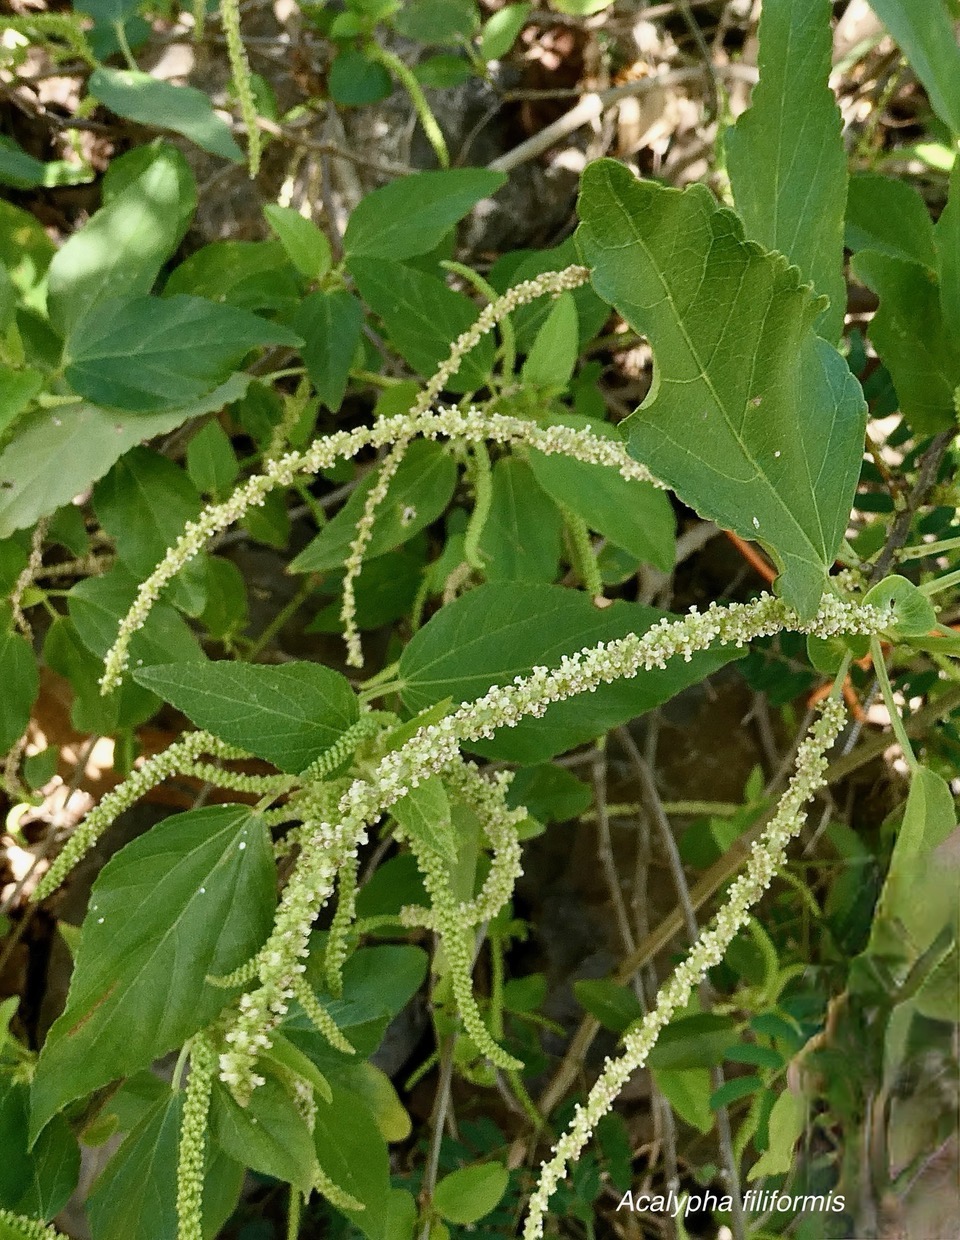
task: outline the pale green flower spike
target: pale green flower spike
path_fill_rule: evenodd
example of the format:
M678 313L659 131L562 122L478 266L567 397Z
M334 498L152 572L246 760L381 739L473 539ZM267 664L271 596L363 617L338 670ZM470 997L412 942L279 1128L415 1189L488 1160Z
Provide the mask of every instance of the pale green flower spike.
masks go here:
M444 782L467 802L479 817L492 850L491 866L480 893L474 900L459 904L457 912L458 921L464 926L474 927L495 917L510 899L517 880L522 873L522 850L516 827L528 816L524 807L512 810L506 806L506 794L513 777L512 772L496 772L491 779L484 778L472 763L462 762L453 765L444 772ZM400 920L406 926L439 930L433 910L410 905L401 909Z
M52 1226L47 1226L41 1221L17 1214L5 1208L0 1207L0 1223L4 1224L12 1236L21 1237L25 1240L62 1240L61 1233L57 1232Z
M449 355L422 389L407 416L413 420L428 412L449 381L459 370L464 359L486 334L518 307L546 295L554 295L586 283L589 278L589 270L583 267L571 266L560 272L549 272L515 286L502 296L488 303L476 320L452 345ZM361 571L364 554L372 537L377 510L385 499L389 486L414 435L397 439L381 465L377 480L367 496L345 564L341 618L348 650L347 665L358 668L364 665L356 619L356 581Z
M339 737L335 743L316 759L300 774L299 779L305 784L325 779L352 755L360 743L377 734L383 722L394 718L389 712L375 711L367 711Z
M787 629L829 637L842 633L870 635L882 631L887 619L879 609L825 594L814 619L804 622L781 601L765 593L750 603L711 607L676 620L663 619L642 635L633 634L565 657L555 670L542 667L504 687L496 686L474 702L465 704L438 722L421 728L406 744L384 756L369 779L356 779L341 798L335 813L302 836L299 860L280 901L272 933L261 955L259 989L242 997L231 1050L221 1057L221 1078L241 1097L256 1085L254 1067L259 1049L269 1044L269 1034L286 1012L308 952L312 922L332 894L336 874L367 840L367 828L413 787L459 763L459 745L492 737L499 728L515 726L522 718L543 716L550 704L656 667L664 668L670 658L681 654L686 661L715 643L743 646L755 638Z
M319 439L302 452L291 452L266 463L264 472L247 480L224 502L206 507L196 521L187 524L183 533L139 589L135 601L119 625L117 639L107 655L100 683L102 693L109 693L119 685L128 663L130 639L142 626L164 587L204 548L210 539L242 518L249 509L264 504L266 496L276 488L290 486L299 475L313 475L369 447L378 448L418 434L433 440L441 436L457 442L477 443L489 440L499 443L522 443L549 455L559 455L616 469L625 480L644 481L663 487L640 462L634 460L619 441L562 425L545 427L522 417L487 413L473 406L463 410L440 406L434 411L381 418L373 427L337 432Z
M250 178L255 178L259 170L262 146L249 62L241 34L239 0L221 0L221 17L233 82L247 135L247 152Z
M341 1031L325 1008L320 1004L311 987L299 976L294 983L293 991L294 996L312 1023L334 1048L349 1056L355 1054L355 1049Z
M497 1044L484 1023L474 996L472 981L474 957L474 937L469 926L464 925L460 917L460 909L450 888L446 864L440 854L412 839L411 846L424 879L424 885L431 898L432 919L439 935L450 976L454 997L465 1031L480 1052L499 1068L506 1070L519 1070L523 1065Z
M359 862L354 857L340 871L337 878L337 907L329 929L324 959L324 970L329 990L335 997L341 997L343 988L343 969L349 950L349 933L356 916L356 899Z
M346 1190L338 1186L318 1165L316 1174L315 1185L317 1191L325 1197L337 1208L347 1211L356 1211L366 1209L365 1204L359 1201Z
M10 30L21 34L28 38L43 37L53 61L60 61L72 58L81 60L92 67L96 67L97 62L80 22L81 18L79 13L36 13L28 16L0 18L0 30ZM61 51L56 44L58 38L67 47Z
M167 778L188 772L200 755L205 753L226 760L242 759L251 756L244 751L227 744L209 732L195 731L188 734L161 753L152 757L103 798L77 827L67 844L39 883L31 898L35 902L41 901L57 888L72 868L121 814L150 790Z
M709 969L720 963L733 938L748 921L750 908L757 903L783 864L787 845L803 827L806 804L824 784L827 765L825 753L833 746L846 716L842 704L830 699L798 750L793 776L766 831L754 845L744 872L732 883L727 900L710 925L704 929L686 957L660 991L654 1009L624 1037L624 1052L618 1060L608 1059L598 1081L591 1090L585 1106L578 1105L571 1125L555 1146L551 1159L542 1166L539 1183L531 1198L523 1235L524 1240L540 1240L550 1197L591 1136L598 1122L610 1109L631 1075L644 1065L661 1032L676 1012L684 1008Z
M216 1070L217 1059L211 1044L203 1034L197 1034L191 1043L190 1068L185 1094L178 1153L176 1209L178 1221L177 1240L203 1240L202 1221L202 1201L206 1145L206 1136L212 1086Z

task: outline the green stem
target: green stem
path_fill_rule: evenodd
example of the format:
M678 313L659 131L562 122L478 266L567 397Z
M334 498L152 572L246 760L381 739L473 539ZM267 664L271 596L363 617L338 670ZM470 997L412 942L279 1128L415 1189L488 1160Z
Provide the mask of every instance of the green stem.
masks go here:
M444 260L440 265L468 282L491 302L496 301L499 295L489 282L470 268L456 261ZM516 339L511 318L507 315L500 320L499 325L502 342L502 370L505 375L511 375L515 369L516 359Z
M290 1190L287 1220L287 1240L296 1240L299 1235L301 1215L301 1199L299 1190L292 1184Z
M870 642L872 659L882 694L890 719L892 728L911 773L915 773L920 765L915 755L898 707L895 701L892 686L886 666L883 651L879 637L873 636Z
M117 40L120 50L129 69L133 71L138 71L138 66L131 49L126 34L125 25L123 21L115 21L113 25Z
M317 574L310 574L303 583L295 595L267 626L248 651L248 660L253 661L269 644L276 635L301 606L317 586Z
M406 64L395 54L376 44L367 49L372 58L378 60L397 77L409 95L428 139L442 168L449 168L449 153L444 137L437 121L415 76Z
M956 570L939 577L935 578L920 585L918 588L921 593L928 597L933 596L955 585L960 582L960 570Z

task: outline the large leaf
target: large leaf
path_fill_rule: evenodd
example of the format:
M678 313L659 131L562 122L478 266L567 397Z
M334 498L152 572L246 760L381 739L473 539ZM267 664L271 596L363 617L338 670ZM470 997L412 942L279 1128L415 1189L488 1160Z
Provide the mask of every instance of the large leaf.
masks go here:
M66 336L81 316L89 314L104 301L147 293L178 242L182 211L192 212L196 194L193 178L182 155L170 146L149 151L145 168L100 208L83 228L72 235L57 253L50 264L48 305L51 322Z
M109 68L101 65L94 70L88 82L89 93L118 115L142 124L178 132L206 151L235 162L243 162L243 153L233 137L228 124L215 112L208 96L194 87L176 85L137 70Z
M359 344L363 318L363 308L355 297L343 290L313 292L301 304L294 321L295 330L305 339L301 351L310 378L321 401L332 411L338 410L343 399L351 366Z
M275 905L275 873L270 840L263 823L244 806L211 806L169 818L123 848L102 870L92 890L65 1011L53 1025L43 1049L33 1083L31 1129L36 1135L62 1106L117 1078L144 1068L210 1022L230 999L230 992L209 984L207 976L228 974L256 952L268 933Z
M218 1146L231 1158L256 1171L294 1184L301 1192L309 1194L315 1177L315 1160L311 1133L293 1097L274 1078L269 1078L254 1091L246 1107L241 1107L219 1082L215 1083L211 1103L211 1127Z
M82 579L71 590L68 597L69 615L83 644L101 660L116 640L118 627L137 595L138 579L117 565L105 574ZM195 665L205 663L205 658L195 636L181 616L168 604L161 602L153 607L148 618L132 639L131 656L134 666L176 663Z
M364 258L353 260L352 269L364 300L383 320L392 344L414 370L425 377L432 375L450 352L450 342L473 325L479 315L479 309L468 297L448 287L434 275L394 262ZM471 391L486 385L494 357L493 340L488 334L464 358L457 373L448 380L446 387L455 392Z
M844 242L851 251L871 250L896 258L917 263L932 270L936 268L936 251L933 226L927 206L917 189L909 183L874 174L863 173L852 177L849 186Z
M177 1240L178 1228L176 1207L178 1150L183 1114L184 1093L165 1091L134 1126L95 1183L87 1203L92 1240ZM243 1165L207 1147L202 1204L202 1233L204 1240L213 1240L236 1206L243 1179Z
M441 515L451 500L456 485L457 469L454 459L443 447L433 442L420 440L411 444L389 484L385 498L379 506L372 536L367 546L365 558L372 559L382 555L412 538ZM291 563L290 570L296 572L324 572L343 565L356 534L356 525L363 513L366 497L377 479L371 474L353 493L341 510Z
M960 48L957 43L952 17L944 0L870 0L870 4L900 46L926 90L936 112L950 127L955 135L960 135Z
M354 1091L333 1080L331 1101L318 1100L314 1131L315 1149L321 1168L335 1183L363 1204L364 1210L344 1212L369 1240L388 1240L384 1205L390 1193L388 1148L368 1107L360 1103Z
M492 194L506 182L506 175L480 168L421 172L397 180L365 196L351 214L344 236L344 245L349 261L359 257L397 261L430 252L460 219L464 217L481 199Z
M344 676L319 664L300 662L271 666L222 661L208 663L201 667L177 664L140 669L133 674L138 682L169 701L197 725L293 774L301 771L339 739L343 732L358 718L357 700Z
M736 206L749 237L788 256L819 293L829 296L830 304L817 318L817 332L832 343L839 341L846 307L846 288L843 269L843 228L847 181L846 155L841 137L842 117L828 83L832 59L831 0L764 0L760 22L759 81L752 94L751 106L726 134L727 164Z
M29 1088L5 1075L0 1080L0 1149L4 1153L0 1163L0 1207L31 1216L51 1219L65 1206L76 1186L80 1168L80 1155L77 1143L66 1121L58 1116L44 1131L31 1152L27 1148Z
M300 339L291 331L243 310L183 294L161 299L145 297L100 304L95 315L78 320L68 342L66 378L79 395L92 402L133 412L159 412L199 400L224 381L254 345L299 345Z
M601 609L582 593L555 586L513 582L482 585L441 609L411 640L400 659L401 695L406 706L415 713L448 697L459 703L477 698L493 685L509 685L516 676L528 674L535 665L555 667L562 656L633 632L642 633L667 613L620 601ZM489 757L529 763L543 761L661 704L685 687L696 683L738 654L732 649L695 655L690 664L677 659L663 670L653 670L550 706L542 719L529 719L489 740L468 747Z
M227 240L211 243L194 252L172 272L163 287L163 297L187 294L251 311L273 310L292 314L300 300L301 282L294 268L287 260L280 242Z
M8 537L16 529L31 527L39 517L48 515L83 492L133 446L156 435L167 433L188 420L216 410L239 399L245 392L250 376L238 373L202 399L166 412L130 417L85 401L26 413L12 438L0 454L0 538Z
M814 613L844 532L860 470L866 403L843 358L813 331L821 305L786 259L745 240L739 218L716 205L707 189L696 185L683 192L636 181L625 166L603 159L585 170L579 206L582 223L577 235L595 287L652 345L658 370L650 397L623 425L630 451L700 514L763 544L778 564L782 597L806 618Z
M937 280L933 271L916 263L867 250L856 254L852 263L855 274L879 295L880 305L870 324L870 338L892 378L903 414L916 432L925 436L955 425L954 393L960 381L960 343L955 324L945 320Z
M103 529L112 537L121 562L140 578L147 576L182 532L186 523L195 519L201 510L200 496L187 473L160 452L137 446L120 460L96 488L94 500L95 511Z
M588 526L641 560L665 572L672 568L675 557L676 519L669 499L665 492L648 483L624 479L617 471L608 467L579 461L556 454L549 455L533 450L529 454L531 467L538 483L556 502L565 504L584 520ZM586 419L563 418L564 424L585 425ZM605 428L593 426L594 433L603 432Z
M553 582L557 576L563 526L563 521L556 504L539 485L528 463L513 457L505 457L495 463L492 473L490 510L484 525L478 549L484 563L484 573L489 580L516 580Z

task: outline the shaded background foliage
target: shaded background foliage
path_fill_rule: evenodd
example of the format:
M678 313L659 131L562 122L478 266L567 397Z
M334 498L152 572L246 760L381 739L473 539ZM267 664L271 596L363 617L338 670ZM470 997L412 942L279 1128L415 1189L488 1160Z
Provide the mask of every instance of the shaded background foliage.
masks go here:
M750 236L794 254L769 223L770 203L736 188L774 154L743 124L724 148L723 131L744 110L757 77L759 5L740 0L660 4L427 2L243 6L242 25L264 155L254 180L242 160L251 140L228 64L226 26L213 11L104 0L61 6L14 2L3 25L0 240L4 383L0 397L0 574L6 595L0 728L12 812L6 821L0 978L12 1034L2 1053L11 1069L41 1045L66 996L72 943L94 879L109 855L169 810L202 806L212 789L188 778L155 788L54 899L37 908L24 902L64 835L137 758L165 747L196 711L158 671L101 700L97 666L141 579L189 520L268 454L406 407L487 294L570 262L580 171L603 154L669 186L735 187ZM494 760L523 760L512 795L533 817L513 913L491 925L476 977L524 1074L506 1086L458 1042L447 1133L435 1124L443 1078L433 1055L452 1029L448 996L424 983L426 958L412 940L361 948L346 979L344 1024L379 1068L377 1101L327 1137L328 1156L343 1145L343 1172L419 1193L427 1152L439 1158L435 1233L513 1235L542 1138L529 1119L534 1102L560 1132L581 1089L668 972L686 934L657 820L668 815L698 916L726 878L740 842L770 806L823 671L800 638L780 635L636 720L615 712L564 747L613 725L607 742L518 754L505 737ZM864 733L831 770L830 796L762 915L711 977L711 992L632 1084L556 1202L562 1235L673 1235L669 1221L615 1210L625 1190L718 1187L728 1153L796 1191L845 1191L849 1210L832 1234L948 1235L955 1219L956 1047L947 1004L904 1026L898 991L869 973L876 905L906 793L866 666L851 673ZM951 5L835 3L831 71L852 179L846 214L847 287L835 287L820 330L841 345L871 404L868 445L847 536L859 557L892 556L891 528L912 544L952 537L956 503L951 436L960 354L934 285L960 212L943 212L959 123ZM492 598L535 618L552 590L585 582L576 519L589 529L611 634L625 609L747 598L772 574L763 554L655 491L627 494L532 452L453 456L428 443L413 448L391 485L357 590L368 676L400 659L409 711L470 695L456 664L421 691L415 670L449 649L463 577L468 514L489 465L490 506L461 603L491 622ZM341 670L342 564L374 473L367 457L256 508L179 579L141 636L135 663L166 665L234 657L274 665L313 658ZM75 1236L172 1235L173 1208L136 1198L146 1160L174 1166L179 1100L155 1073L139 1072L112 1098L53 1122L30 1154L24 1146L27 1088L12 1070L0 1109L0 1205L49 1218ZM585 288L514 316L524 387L506 398L527 415L620 423L650 391L653 357L640 329ZM283 1234L280 1166L261 1150L244 1179L236 1161L251 1142L222 1098L210 1225L246 1240ZM960 742L942 646L899 659L895 677L932 770L954 779ZM384 852L360 898L364 916L388 914L420 896L409 856ZM85 403L31 405L59 359L40 284L55 249L46 302L52 326L70 341L64 379ZM356 1236L356 1222L313 1198L301 1235ZM486 386L501 355L485 343L448 389L454 396ZM810 96L793 120L811 125L809 183L818 184L817 110L833 104ZM531 621L517 667L539 662L544 630ZM916 555L901 572L950 571L955 548L935 559ZM435 195L421 175L448 163L462 178ZM730 1223L704 1214L686 1220L689 1234L715 1235ZM137 359L138 341L163 331L170 354ZM342 1066L329 1077L344 1099L364 1089ZM571 638L596 609L571 593ZM114 322L97 309L109 293L130 296ZM480 1169L489 1179L443 1187L443 1175ZM793 1235L825 1235L817 1217L797 1220ZM256 345L252 382L233 373ZM817 216L841 219L826 190Z

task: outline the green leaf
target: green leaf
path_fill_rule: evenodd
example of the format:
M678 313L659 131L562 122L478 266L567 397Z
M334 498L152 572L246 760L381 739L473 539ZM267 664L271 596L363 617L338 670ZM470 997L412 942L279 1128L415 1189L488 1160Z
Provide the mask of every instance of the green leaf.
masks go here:
M178 1150L183 1114L183 1093L166 1090L143 1114L97 1180L87 1202L92 1240L178 1240L176 1203ZM243 1165L208 1147L204 1177L202 1230L203 1240L214 1240L235 1208L243 1181Z
M443 1177L437 1184L433 1195L432 1206L447 1221L459 1224L472 1224L491 1212L504 1196L509 1180L509 1174L506 1168L498 1163L487 1163L459 1169Z
M944 320L956 326L960 321L960 159L957 159L951 174L948 201L935 227L935 233L938 261L941 304Z
M922 435L930 435L955 425L954 393L960 381L960 343L953 323L945 322L935 273L926 267L876 252L862 251L855 255L852 264L854 274L880 296L880 305L870 324L870 338L892 378L902 412L914 431Z
M202 149L236 163L242 162L244 157L227 124L215 111L208 96L194 87L176 85L137 70L111 68L99 65L88 80L88 92L117 115L147 126L175 131L187 138Z
M95 656L79 635L75 625L69 618L61 616L52 622L45 638L43 652L44 661L49 668L69 681L73 694L70 712L71 723L78 731L90 734L109 735L125 729L131 729L144 722L156 712L160 704L156 696L127 680L115 694L105 697L100 694L99 679L103 669L102 657ZM167 607L165 610L181 623L179 616ZM115 638L116 627L114 623L112 633ZM142 633L136 636L142 641Z
M95 1184L87 1204L93 1240L173 1240L177 1232L176 1205L176 1183L177 1153L182 1119L183 1095L178 1092L159 1100L128 1135Z
M935 111L949 126L955 136L960 135L960 48L957 43L953 20L943 0L870 0L871 6L884 23L907 57L912 68L923 84Z
M291 1183L301 1192L308 1195L315 1180L315 1158L311 1133L294 1099L277 1080L268 1077L264 1084L254 1090L247 1106L241 1107L217 1080L214 1085L211 1101L210 1127L218 1147L231 1158L257 1172Z
M479 54L484 61L499 60L509 52L522 30L533 6L529 3L511 3L494 13L484 24L479 43Z
M306 218L296 209L268 203L264 208L264 214L271 228L277 236L291 262L308 279L315 280L326 274L331 265L331 248L326 237L312 220Z
M509 684L516 676L529 674L534 666L556 667L563 655L631 633L641 634L667 614L620 600L601 610L580 592L549 585L517 582L481 585L441 609L410 641L400 658L401 696L410 711L419 711L449 696L458 704L478 698L494 684ZM493 740L471 744L469 748L487 756L528 763L544 761L653 708L738 655L734 649L696 654L689 664L677 659L664 670L653 670L550 706L542 719L526 719Z
M516 457L503 457L493 467L490 508L479 542L478 550L484 562L484 575L491 581L532 581L553 582L557 577L563 527L563 519L554 501L541 489L529 465Z
M890 614L890 623L887 631L898 637L917 637L927 635L937 624L936 613L930 601L913 583L900 575L892 575L871 588L864 598L864 604L873 606Z
M845 530L860 470L866 413L863 397L843 358L813 330L821 306L785 259L746 241L738 217L718 206L703 185L679 191L636 181L626 167L605 159L586 168L579 206L582 222L577 235L596 288L651 344L658 367L650 397L623 425L631 452L701 515L764 545L779 566L782 597L805 618L814 614Z
M0 437L6 437L5 432L12 426L23 411L28 408L45 385L46 377L41 371L33 368L15 369L0 363Z
M578 354L579 334L576 303L571 292L564 292L556 299L536 336L522 369L522 379L528 383L563 388L569 383L575 368Z
M207 982L207 976L228 974L255 953L268 934L275 905L275 873L269 836L263 825L245 806L211 806L168 818L126 846L107 863L93 887L65 1011L54 1024L42 1050L32 1088L31 1132L35 1136L66 1103L151 1063L212 1021L231 995Z
M154 436L168 433L188 420L222 408L242 397L249 381L248 375L235 375L204 398L179 409L131 418L83 401L49 410L36 410L25 415L7 446L0 453L0 538L6 538L15 530L32 526L39 517L49 515L81 493L110 469L114 462L135 445Z
M452 822L450 803L441 779L437 775L427 779L411 790L393 805L391 813L408 837L453 862L456 858L457 838Z
M195 182L181 153L167 146L144 151L149 158L142 170L97 211L83 228L72 234L54 257L49 268L48 301L50 320L64 336L71 332L79 319L109 300L148 293L163 266L179 242L181 212L192 214L196 200Z
M188 474L167 457L149 448L136 447L126 454L97 485L94 496L94 509L102 527L113 540L121 563L135 576L141 579L149 575L183 531L184 526L198 516L202 506L200 497Z
M31 1152L27 1147L29 1104L29 1088L5 1075L0 1081L0 1150L4 1151L0 1165L0 1207L45 1220L52 1219L66 1204L76 1187L80 1169L80 1154L77 1142L64 1118L58 1116L48 1125Z
M574 460L557 454L547 455L534 450L529 453L530 464L537 482L556 502L564 504L610 542L664 572L669 572L675 561L676 518L667 494L648 483L626 480L612 468ZM562 418L564 424L586 425L585 421L571 417ZM604 429L593 427L595 433Z
M331 65L329 80L330 96L336 103L347 106L358 106L379 102L392 94L393 84L389 74L380 62L372 59L356 48L346 48L338 54Z
M81 397L99 404L136 412L160 412L200 400L226 379L254 346L278 345L299 346L301 340L289 330L243 310L184 295L161 299L146 297L101 303L94 316L85 316L76 323L68 342L67 380Z
M449 504L456 486L457 468L452 456L441 446L430 441L418 440L411 444L389 485L385 499L378 507L373 533L365 554L365 559L374 559L407 541L439 517ZM375 475L371 474L355 490L346 504L294 560L289 566L291 572L325 572L343 565L356 534L356 525L362 514L368 493L375 484Z
M448 287L436 276L395 262L364 258L352 260L351 267L361 294L371 309L383 319L391 343L414 370L425 377L432 375L450 353L450 342L473 325L479 315L479 308L466 296ZM461 393L475 390L487 384L494 359L494 341L488 334L464 358L457 373L448 380L446 386L451 391Z
M513 808L524 806L534 818L544 823L568 821L585 811L592 802L593 794L590 786L562 767L551 764L523 767L516 772L510 784L507 796L508 804Z
M573 991L579 1004L605 1028L618 1034L623 1032L643 1014L639 1001L632 989L607 979L588 979L573 982Z
M200 491L215 496L225 496L233 486L239 473L239 463L230 439L218 421L212 420L205 423L187 446L187 472L195 487Z
M471 38L477 23L477 12L474 0L406 0L395 16L393 23L398 33L419 43L430 44L454 42Z
M864 172L850 178L845 235L845 244L852 251L868 250L906 261L917 263L932 270L936 267L936 251L933 226L927 206L916 188L907 182Z
M816 317L817 332L833 344L840 339L846 307L846 288L843 266L843 227L847 188L847 159L841 135L842 117L828 82L832 65L831 0L764 0L759 30L759 81L752 94L751 106L726 133L727 165L736 206L749 237L786 255L831 303Z
M343 994L336 999L327 992L322 936L315 936L316 950L312 950L307 962L307 979L317 994L319 1000L361 1055L369 1056L376 1050L389 1023L407 1004L424 982L429 961L423 949L410 945L395 945L360 948L347 959L343 972ZM283 1024L284 1035L312 1059L332 1081L331 1073L354 1059L331 1048L324 1036L317 1031L298 1005L293 1005ZM422 885L414 899L423 898Z
M84 578L72 588L68 597L68 610L80 640L99 659L103 658L115 640L120 621L127 613L136 595L138 579L117 566L104 575ZM132 639L131 656L134 666L170 663L174 660L193 667L206 661L193 633L179 614L167 604L159 603L153 608L149 617Z
M25 305L39 312L44 312L46 297L41 281L55 252L54 246L35 217L10 203L0 201L0 263L6 270L13 285L24 299Z
M0 747L0 752L6 753L25 732L39 689L39 678L35 656L30 643L18 633L7 630L0 633Z
M728 1080L710 1095L710 1107L714 1111L750 1096L756 1093L763 1088L763 1083L760 1077L753 1075L741 1077L735 1077Z
M303 300L294 319L294 328L304 341L301 351L310 379L321 401L332 411L337 411L343 401L349 374L360 340L364 309L355 297L343 290L314 292Z
M751 1181L763 1176L786 1175L794 1166L794 1152L796 1144L804 1130L807 1116L807 1104L802 1095L795 1094L788 1087L779 1096L771 1109L768 1121L768 1147L749 1170L747 1178Z
M173 664L136 670L134 678L183 712L195 725L276 765L282 772L299 773L337 741L358 716L357 700L344 676L316 663L296 662L274 666L221 661L198 666Z
M504 174L483 169L454 169L417 173L394 181L366 195L352 212L344 236L344 246L351 271L356 258L381 259L397 262L432 251L457 222L469 213L480 200L493 194L507 181Z
M94 170L88 165L59 160L44 162L31 156L10 138L0 135L0 183L23 189L44 188L85 183L94 180Z
M649 1057L648 1063L651 1068L683 1070L713 1066L722 1063L728 1052L739 1040L735 1023L728 1017L706 1012L674 1019L664 1030Z
M710 1071L706 1069L673 1070L669 1069L660 1069L652 1072L653 1079L672 1107L683 1120L704 1134L710 1132L714 1123L714 1114L710 1107L710 1101L712 1088Z
M387 1240L385 1203L390 1195L389 1155L386 1143L368 1106L358 1098L355 1092L338 1080L333 1080L331 1102L318 1101L313 1138L317 1158L321 1167L334 1183L364 1205L362 1210L341 1211L371 1240Z
M280 243L271 241L222 241L203 246L172 271L163 288L163 297L187 294L250 311L273 310L291 314L300 303L301 281Z

